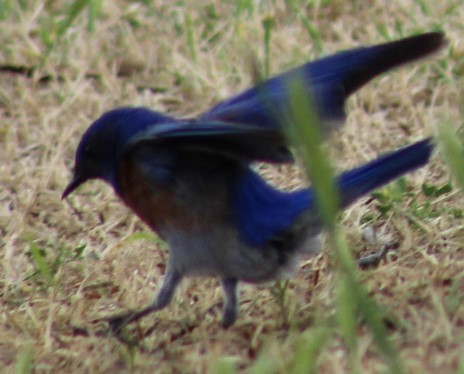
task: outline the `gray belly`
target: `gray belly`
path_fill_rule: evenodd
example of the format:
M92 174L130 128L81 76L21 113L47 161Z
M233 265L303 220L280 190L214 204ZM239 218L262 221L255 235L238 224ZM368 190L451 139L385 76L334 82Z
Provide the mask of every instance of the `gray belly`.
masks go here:
M270 243L263 247L257 247L249 246L242 242L237 231L229 228L218 226L213 230L208 232L186 232L172 231L165 235L169 246L170 254L169 263L182 274L188 276L217 276L221 278L234 278L245 282L256 283L268 281L289 275L295 269L300 253L317 253L319 248L318 237L302 241L302 248L288 248L284 250L274 246Z

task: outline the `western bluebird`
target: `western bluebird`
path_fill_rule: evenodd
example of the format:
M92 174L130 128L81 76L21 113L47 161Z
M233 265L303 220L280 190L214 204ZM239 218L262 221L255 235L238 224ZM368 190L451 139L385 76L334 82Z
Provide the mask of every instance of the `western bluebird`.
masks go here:
M440 48L445 43L443 34L437 32L420 35L385 44L346 51L302 66L267 81L217 105L195 119L178 119L144 108L118 108L105 113L90 126L84 134L76 151L74 176L62 194L63 199L87 180L100 179L112 186L119 198L168 244L170 253L163 284L154 302L138 312L128 313L107 319L114 331L118 331L122 326L166 306L170 301L177 286L184 276L197 275L216 276L220 278L225 296L223 327L229 327L236 320L238 309L236 288L239 281L257 283L275 279L293 269L300 254L316 254L319 250L318 237L324 226L316 208L312 188L305 188L292 192L283 192L267 184L249 165L254 161L282 163L293 160L280 124L291 99L285 83L296 75L303 78L299 81L312 96L326 134L336 127L330 124L344 120L344 102L349 95L375 76L391 68L426 55ZM342 209L360 197L398 177L425 164L434 148L430 139L425 139L340 175L336 179Z

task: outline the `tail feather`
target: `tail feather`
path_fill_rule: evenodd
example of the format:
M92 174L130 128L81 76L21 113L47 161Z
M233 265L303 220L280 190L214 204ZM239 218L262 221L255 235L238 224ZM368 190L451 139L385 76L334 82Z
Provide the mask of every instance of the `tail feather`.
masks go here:
M319 231L322 227L322 223L316 209L314 189L306 188L291 192L278 191L264 181L260 176L247 167L232 188L233 200L233 211L236 218L236 223L243 239L250 245L260 246L281 235L294 229L294 224L299 217L304 216L304 231L314 233ZM426 164L431 155L433 148L433 142L428 138L378 158L364 165L341 174L337 178L341 201L341 208L345 207L364 195L402 175Z
M434 146L430 137L406 147L383 156L362 166L339 175L338 180L341 202L341 207L346 207L362 196L388 183L404 174L414 170L426 164L430 157Z

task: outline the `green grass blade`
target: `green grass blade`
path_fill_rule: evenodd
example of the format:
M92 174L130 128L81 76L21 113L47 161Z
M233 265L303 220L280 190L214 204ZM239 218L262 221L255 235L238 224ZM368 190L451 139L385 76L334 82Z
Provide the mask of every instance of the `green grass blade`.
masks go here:
M297 343L296 350L291 367L289 372L295 374L303 373L314 374L318 372L317 370L318 358L326 345L330 330L324 326L322 327L318 327L305 331L299 338Z
M323 51L323 45L321 37L318 31L313 25L308 17L304 15L300 15L301 19L304 26L313 43L312 47L320 55Z
M94 0L90 2L88 12L88 18L87 31L91 32L95 31L96 22L100 15L102 6L103 4L103 0Z
M232 357L225 356L220 358L214 362L212 364L208 371L209 373L213 374L217 373L226 374L234 374L237 372L236 369L237 361Z
M185 13L184 23L187 37L187 43L190 53L192 60L197 64L198 60L196 48L196 41L194 29L195 29L190 15L189 13Z
M268 16L263 19L262 24L264 31L264 38L265 60L265 66L264 70L265 74L265 78L269 77L271 73L270 62L271 40L271 38L272 30L275 25L275 21L274 17L270 16Z
M322 216L324 222L330 231L334 229L336 215L338 211L339 201L338 194L334 183L333 172L326 150L321 145L323 141L322 133L320 127L320 122L312 105L312 100L308 95L304 87L295 80L289 83L291 95L291 108L289 125L285 126L289 131L289 136L293 143L297 145L306 169L312 182L316 197L319 210Z
M66 32L70 27L74 21L82 12L86 7L90 5L93 0L76 0L72 5L64 21L60 26L57 31L57 39L60 39Z
M463 165L464 157L464 144L449 125L443 125L439 127L439 140L441 147L442 152L445 159L449 166L452 173L455 177L461 188L464 189L464 169Z
M23 347L19 353L17 359L14 371L17 374L24 374L31 373L33 368L35 353L34 344L30 343L23 344Z
M45 278L47 282L52 283L54 282L54 277L51 270L46 261L44 256L38 246L32 241L29 242L29 247L30 253L40 274Z
M321 124L312 105L312 101L302 85L295 81L289 83L291 95L291 120L288 124L290 139L297 145L314 189L319 211L327 228L334 250L339 282L337 292L338 321L350 356L350 363L352 371L357 371L358 366L356 326L358 313L366 322L373 335L379 349L385 358L391 372L400 373L404 372L395 350L388 338L386 329L381 320L382 314L374 302L370 300L363 286L358 282L354 261L337 227L336 219L339 203L338 192L334 183L334 178L331 165L322 144Z

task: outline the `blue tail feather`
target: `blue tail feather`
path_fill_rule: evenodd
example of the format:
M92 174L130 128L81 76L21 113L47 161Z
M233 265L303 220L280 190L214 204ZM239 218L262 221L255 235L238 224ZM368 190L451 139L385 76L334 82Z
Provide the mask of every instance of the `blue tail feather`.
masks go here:
M428 138L408 146L385 155L362 166L341 174L338 178L338 184L340 193L341 207L346 207L362 196L388 183L404 174L414 170L426 164L430 157L434 146L431 139Z
M235 219L242 237L248 244L258 246L263 245L283 232L291 229L296 220L304 213L315 214L314 193L311 188L302 189L294 192L285 192L277 190L268 184L258 175L247 167L233 188L233 203ZM341 208L345 207L361 197L402 175L426 164L430 157L433 149L433 142L428 138L380 157L375 160L364 165L339 175L336 182L340 193Z

